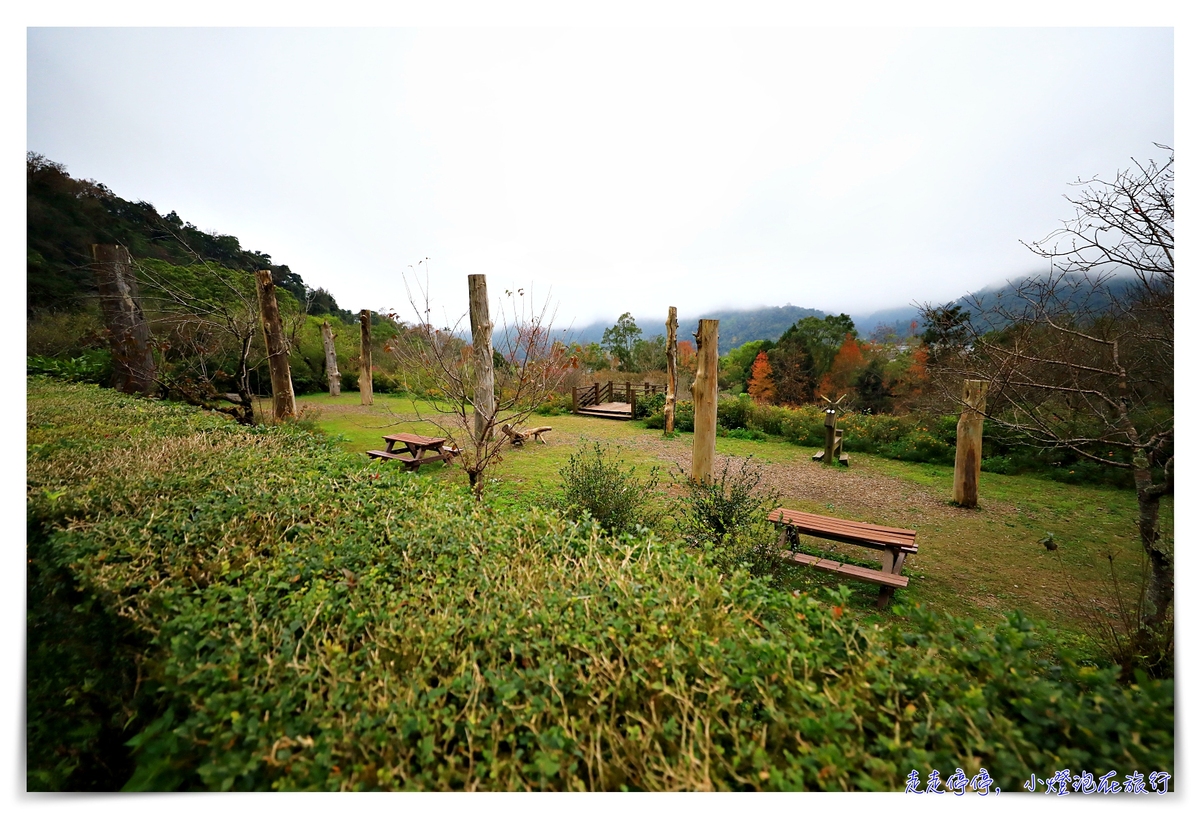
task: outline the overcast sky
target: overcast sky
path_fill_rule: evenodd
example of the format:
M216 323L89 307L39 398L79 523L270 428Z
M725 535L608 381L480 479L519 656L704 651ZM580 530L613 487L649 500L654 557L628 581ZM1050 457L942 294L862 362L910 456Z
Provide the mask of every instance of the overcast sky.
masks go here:
M783 304L859 313L922 301L942 301L1045 266L1019 243L1043 237L1072 211L1062 197L1076 177L1108 176L1138 160L1162 154L1151 143L1173 144L1173 37L1170 29L397 29L33 29L28 34L28 148L66 165L72 176L98 179L123 198L148 201L209 231L237 235L247 249L265 251L350 309L404 307L403 271L427 258L436 302L454 317L466 309L466 274L486 273L494 295L507 285L553 293L561 325L611 319L627 309L639 315Z

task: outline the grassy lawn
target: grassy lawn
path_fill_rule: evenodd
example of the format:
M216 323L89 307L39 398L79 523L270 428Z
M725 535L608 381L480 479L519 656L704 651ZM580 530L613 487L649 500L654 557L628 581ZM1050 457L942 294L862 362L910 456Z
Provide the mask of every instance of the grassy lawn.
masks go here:
M896 598L990 622L1015 609L1080 637L1087 613L1112 608L1113 595L1108 555L1112 554L1123 597L1136 596L1142 555L1136 527L1136 500L1131 490L1062 484L1029 476L981 475L981 508L969 511L951 505L952 467L907 463L850 452L851 468L826 467L810 461L811 450L778 440L760 442L717 438L718 461L731 462L750 456L765 467L765 483L780 493L785 507L918 530L919 553L904 566L912 584ZM585 440L606 444L643 478L657 466L662 478L655 501L665 510L671 505L671 474L689 466L692 435L683 433L668 441L660 431L644 429L640 423L564 415L531 418L528 424L553 426L546 443L506 449L487 486L487 502L501 506L546 505L558 491L560 469ZM382 435L400 431L437 434L429 409L405 397L376 394L373 407L361 407L357 392L332 399L323 394L299 397L301 412L353 453L382 446ZM813 540L813 547L863 564L878 563L874 551ZM874 616L875 586L849 582L863 615ZM416 479L465 481L455 466L423 467ZM1173 542L1172 500L1167 497L1162 508L1163 537ZM1038 541L1051 532L1060 547L1051 553ZM809 585L833 585L836 579L816 572ZM393 463L380 463L380 468L399 467Z

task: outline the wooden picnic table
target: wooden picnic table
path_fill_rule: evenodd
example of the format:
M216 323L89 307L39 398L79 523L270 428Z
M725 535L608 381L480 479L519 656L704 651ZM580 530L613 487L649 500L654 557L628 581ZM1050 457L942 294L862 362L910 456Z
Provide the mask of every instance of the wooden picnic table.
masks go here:
M784 550L779 554L781 558L847 577L874 583L880 586L878 607L885 607L892 597L895 589L907 587L908 579L900 574L907 555L917 553L916 531L852 521L782 508L777 508L767 518L780 528L779 545L782 549L791 544L799 544L798 535L805 535L875 549L882 552L881 569L877 570L820 558L793 550Z
M386 450L371 450L367 452L370 458L399 460L410 470L417 470L422 465L433 462L448 462L458 454L458 450L448 445L445 437L437 438L407 433L398 433L383 436L386 443ZM395 447L400 443L402 447L398 452Z

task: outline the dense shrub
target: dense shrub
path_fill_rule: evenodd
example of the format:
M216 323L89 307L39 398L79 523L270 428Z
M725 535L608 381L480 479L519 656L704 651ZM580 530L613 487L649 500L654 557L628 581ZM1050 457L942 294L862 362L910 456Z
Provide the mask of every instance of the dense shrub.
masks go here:
M295 427L245 429L215 415L90 387L31 379L28 394L29 609L28 786L67 789L90 785L82 758L109 755L108 779L119 784L123 761L134 765L130 789L903 789L908 771L986 768L1007 793L1034 773L1173 770L1173 682L1118 685L1115 670L1081 665L1070 653L1046 644L1019 615L996 628L915 610L897 625L861 625L845 598L794 597L738 570L722 578L690 549L668 547L647 534L614 538L535 508L500 513L425 478L346 454ZM107 627L111 644L89 645L65 611Z
M611 455L607 447L593 441L590 446L586 440L576 452L569 456L567 465L560 471L562 490L559 506L567 516L577 520L588 518L597 522L603 530L611 534L634 533L640 527L651 528L657 523L657 516L652 510L653 492L659 481L657 467L653 468L645 481L635 477L635 467L623 470L618 455Z
M562 393L552 392L546 398L535 410L536 414L548 416L555 416L572 413L572 396L568 393Z
M694 410L691 401L678 401L676 405L674 431L679 432L694 432ZM645 427L653 429L665 429L665 413L660 410L647 417L645 421Z
M694 482L688 475L679 474L677 480L682 490L674 515L677 528L683 541L690 546L704 550L716 567L727 573L738 568L744 568L752 574L780 577L780 562L773 529L768 520L769 513L780 505L778 492L760 489L764 469L752 463L752 458L745 458L733 471L728 459L711 481Z
M110 384L112 376L112 354L106 349L95 349L84 352L73 358L38 356L28 356L27 361L27 375L45 375L73 382L99 384Z
M666 394L661 392L645 397L640 397L635 401L634 414L635 419L639 419L646 418L657 413L663 413L666 400Z

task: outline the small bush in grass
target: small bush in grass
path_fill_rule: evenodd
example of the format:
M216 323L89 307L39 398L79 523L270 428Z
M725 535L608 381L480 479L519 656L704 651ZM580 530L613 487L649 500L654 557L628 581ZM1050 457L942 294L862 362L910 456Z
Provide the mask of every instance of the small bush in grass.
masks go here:
M578 451L569 456L567 465L559 471L562 482L562 495L559 503L561 510L571 518L579 520L586 514L611 534L632 533L640 526L651 528L658 522L658 516L651 510L652 493L659 483L658 468L653 467L647 480L636 478L634 466L624 471L614 455L610 455L608 447L596 442L584 442Z
M572 409L572 398L570 394L558 393L551 392L546 398L535 410L537 414L545 416L557 416L570 413Z
M779 493L769 490L759 490L765 470L747 458L733 471L728 460L710 482L695 482L681 472L678 478L684 493L675 510L675 521L681 537L686 544L706 551L715 565L725 573L743 567L754 575L779 576L782 567L778 559L773 528L767 519L769 512L779 506Z

